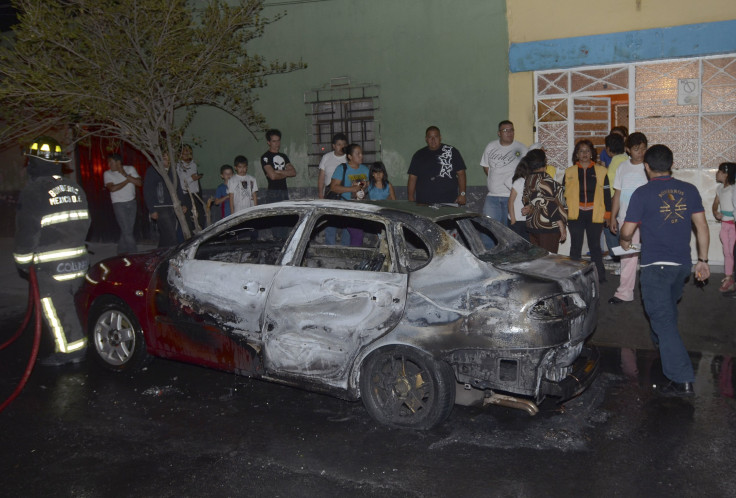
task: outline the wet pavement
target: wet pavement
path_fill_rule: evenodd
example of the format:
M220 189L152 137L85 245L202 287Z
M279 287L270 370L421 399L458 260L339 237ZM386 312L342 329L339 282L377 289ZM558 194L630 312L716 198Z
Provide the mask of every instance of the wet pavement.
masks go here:
M562 406L543 404L537 417L505 407L476 408L456 406L448 420L433 431L419 432L387 428L372 421L361 404L203 368L157 359L138 375L114 375L91 362L62 368L36 368L21 396L0 415L0 495L10 497L47 496L101 497L120 496L549 496L593 494L597 496L733 496L736 485L736 409L733 358L736 354L736 300L719 295L715 276L703 291L688 284L680 309L681 326L696 372L696 398L689 400L659 398L650 386L663 380L658 354L652 349L638 294L635 303L614 306L604 303L614 292L618 278L612 275L603 287L599 326L593 338L602 351L601 375L585 393ZM25 303L23 280L9 273L6 260L0 266L4 284L0 292L0 343L10 337L21 322ZM10 393L20 378L30 350L30 329L12 347L0 352L0 402ZM101 245L93 258L100 258L111 248Z

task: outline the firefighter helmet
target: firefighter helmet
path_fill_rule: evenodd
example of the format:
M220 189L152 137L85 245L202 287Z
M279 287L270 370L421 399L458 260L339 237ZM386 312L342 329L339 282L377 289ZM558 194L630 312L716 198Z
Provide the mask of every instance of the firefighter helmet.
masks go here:
M38 158L47 161L59 163L65 163L70 161L70 158L64 154L61 146L54 138L47 136L42 136L35 139L25 152L25 155Z

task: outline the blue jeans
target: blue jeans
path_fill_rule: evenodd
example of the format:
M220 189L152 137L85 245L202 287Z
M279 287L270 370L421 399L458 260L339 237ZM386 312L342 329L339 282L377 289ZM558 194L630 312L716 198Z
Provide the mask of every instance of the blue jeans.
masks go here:
M337 245L336 237L337 233L337 227L331 226L325 227L325 245ZM343 228L341 231L341 245L346 246L350 246L350 235L347 228Z
M325 238L325 244L328 245L336 245L336 234L337 230L336 227L332 226L327 226L329 227L326 227L324 232Z
M620 246L618 235L614 234L610 231L610 227L603 227L603 233L606 241L606 245L609 252L609 256L615 261L619 261L621 259L617 256L614 256L612 252L613 247Z
M350 246L351 244L351 234L348 228L343 228L341 231L341 245L344 246Z
M690 265L659 265L655 264L641 268L640 279L642 296L645 308L650 320L653 342L659 347L664 375L670 380L681 383L694 381L694 372L690 358L684 345L677 326L678 316L677 303L682 295L685 281L690 272Z
M133 253L137 252L137 247L134 235L134 230L137 211L137 199L133 199L125 202L118 202L112 203L114 213L120 229L120 236L117 247L117 254L129 253Z
M482 213L500 222L505 226L508 226L508 197L494 196L488 196L486 198L482 209Z

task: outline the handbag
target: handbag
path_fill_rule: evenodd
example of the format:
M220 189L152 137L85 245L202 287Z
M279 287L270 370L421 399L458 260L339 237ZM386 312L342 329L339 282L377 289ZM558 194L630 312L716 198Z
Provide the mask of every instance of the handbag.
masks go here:
M327 199L337 200L342 199L342 194L335 192L331 190L329 184L325 189L324 194L324 198ZM341 185L344 185L345 181L347 165L345 162L341 165L343 168L343 176L342 180Z

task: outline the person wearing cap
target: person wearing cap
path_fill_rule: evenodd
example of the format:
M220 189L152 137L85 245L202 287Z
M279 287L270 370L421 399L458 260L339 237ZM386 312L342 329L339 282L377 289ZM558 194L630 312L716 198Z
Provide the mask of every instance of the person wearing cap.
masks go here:
M70 161L57 141L50 137L38 137L24 154L28 157L28 183L20 194L16 215L16 231L14 257L16 264L21 271L28 272L31 265L35 266L39 290L41 311L54 343L54 352L40 361L40 365L55 366L83 361L86 352L87 340L76 313L74 296L86 274L89 263L85 242L90 223L87 199L84 191L76 182L62 176L62 164Z

